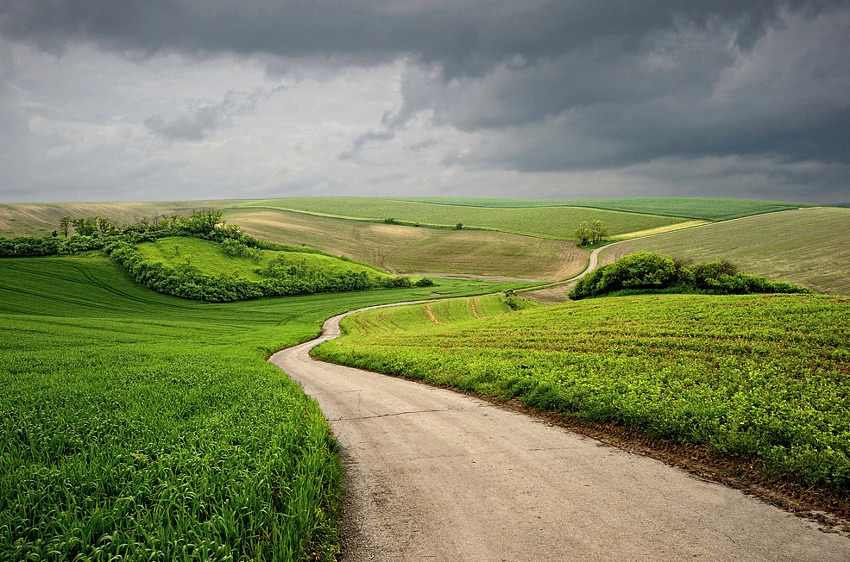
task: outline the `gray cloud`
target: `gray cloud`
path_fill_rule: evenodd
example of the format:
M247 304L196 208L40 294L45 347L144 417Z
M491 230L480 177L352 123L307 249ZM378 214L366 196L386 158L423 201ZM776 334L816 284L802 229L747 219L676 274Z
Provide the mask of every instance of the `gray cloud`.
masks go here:
M591 44L612 43L625 53L640 47L645 38L684 21L700 27L728 25L735 29L734 42L748 50L767 28L777 23L783 10L806 13L810 17L826 9L847 3L822 0L752 0L745 2L722 0L709 3L697 0L648 0L643 2L578 0L573 2L530 0L441 0L412 3L407 0L307 0L234 2L223 0L197 2L190 0L2 0L0 30L9 37L33 41L47 49L59 50L66 41L81 39L95 41L110 49L152 52L168 49L202 52L274 53L285 56L326 55L359 55L366 58L393 57L406 52L422 58L423 62L443 65L448 77L478 73L519 54L531 62L571 52Z
M759 164L750 171L786 187L809 186L827 194L848 187L838 170L850 161L850 4L847 0L661 1L457 0L255 0L237 3L227 0L0 0L0 36L58 54L76 44L89 44L132 60L147 60L173 52L205 60L231 54L262 61L270 75L295 75L298 64L324 66L330 78L351 67L369 68L404 60L399 105L388 108L380 122L347 131L342 150L334 148L331 165L368 165L359 157L367 146L408 144L420 159L428 156L442 166L476 171L508 171L526 174L635 170L644 164L677 179L676 166L687 172L694 162L714 162L706 171L729 183L748 174L723 175L732 157ZM204 100L183 103L178 110L158 108L141 121L148 130L171 141L199 141L234 124L234 117L255 111L255 94L229 94L221 102ZM409 126L424 117L435 130L458 132L450 143L432 132L416 139ZM806 170L829 170L830 187ZM721 186L702 177L699 185ZM665 182L660 175L646 175L660 184Z
M260 92L247 95L234 92L229 92L220 104L205 104L195 108L189 112L169 119L159 114L152 116L144 121L144 125L152 132L166 139L177 140L197 141L203 139L220 127L228 124L234 116L249 113L253 111L259 98L268 98L273 92Z

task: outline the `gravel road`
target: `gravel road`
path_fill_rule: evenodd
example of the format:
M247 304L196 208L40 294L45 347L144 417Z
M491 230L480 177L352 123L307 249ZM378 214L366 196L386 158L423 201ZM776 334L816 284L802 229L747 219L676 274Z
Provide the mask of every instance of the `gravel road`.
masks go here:
M702 481L680 470L648 458L631 454L529 417L462 394L396 378L321 362L308 357L309 348L339 335L339 316L326 321L322 338L279 352L269 358L318 402L341 446L346 471L347 496L343 539L344 561L452 561L681 560L850 561L850 540L840 535L824 533L814 524L718 484Z

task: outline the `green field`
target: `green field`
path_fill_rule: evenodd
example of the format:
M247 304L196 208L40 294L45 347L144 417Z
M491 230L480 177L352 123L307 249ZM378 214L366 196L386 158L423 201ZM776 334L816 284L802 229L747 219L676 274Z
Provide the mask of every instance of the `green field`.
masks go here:
M238 204L239 208L266 208L296 211L327 216L380 221L391 218L406 224L416 224L451 228L460 223L469 228L480 228L544 238L573 239L573 232L582 221L601 220L609 229L612 236L624 236L630 233L658 228L686 222L688 218L577 207L554 206L506 208L462 206L404 201L383 198L361 197L309 197L259 200Z
M188 237L167 237L151 242L138 244L137 249L143 260L150 262L159 262L167 267L174 268L189 264L200 269L202 273L215 276L228 275L258 282L265 278L258 271L279 260L333 275L343 273L366 273L370 278L385 279L393 277L376 268L313 252L265 250L256 249L255 256L234 256L226 254L220 244L206 240Z
M819 292L835 294L850 294L850 209L830 207L803 209L749 217L625 242L602 251L600 255L600 264L611 263L625 255L642 250L701 261L724 259L730 261L746 272L766 277L770 279L798 284Z
M321 322L330 315L362 306L386 302L498 290L519 285L442 279L437 287L265 299L238 303L214 304L183 300L149 291L130 281L121 270L102 260L87 258L27 258L0 260L0 379L4 391L0 397L0 560L139 559L172 560L289 559L330 559L337 549L341 467L331 434L315 403L277 369L263 361L272 351L317 336Z
M559 206L586 207L636 213L670 216L712 221L726 220L745 216L798 208L809 206L797 203L766 201L711 198L658 197L654 198L621 198L562 200L539 200L437 197L402 197L392 200L464 206L499 208L521 208Z
M504 400L519 399L526 405L595 421L621 424L660 438L703 444L729 455L757 455L766 473L791 475L812 483L848 490L850 486L850 308L846 299L813 295L710 296L698 295L664 295L596 299L509 313L490 297L476 300L477 319L467 299L430 306L433 320L423 305L359 313L343 321L344 337L315 348L314 354L323 359L488 395Z

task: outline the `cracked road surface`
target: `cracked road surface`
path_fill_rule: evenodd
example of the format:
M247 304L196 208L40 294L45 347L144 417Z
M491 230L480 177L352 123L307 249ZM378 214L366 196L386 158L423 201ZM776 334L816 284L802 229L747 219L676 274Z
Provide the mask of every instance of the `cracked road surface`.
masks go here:
M276 353L270 359L317 400L342 448L347 496L343 526L343 561L406 561L427 560L450 561L681 560L850 561L850 539L822 532L816 525L720 485L702 481L658 461L632 454L465 395L413 382L313 360L308 354L310 347L339 335L339 317L327 320L322 338Z

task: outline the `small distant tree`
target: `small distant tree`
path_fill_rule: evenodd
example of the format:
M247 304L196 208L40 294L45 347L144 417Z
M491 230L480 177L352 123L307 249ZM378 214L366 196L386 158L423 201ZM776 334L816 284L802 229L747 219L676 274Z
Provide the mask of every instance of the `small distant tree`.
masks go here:
M457 223L455 227L456 230L460 230L463 229L463 224L461 223Z
M67 239L69 234L69 229L71 225L71 217L66 215L60 219L60 229L63 235L63 237Z
M574 237L578 240L580 245L586 245L590 242L592 234L589 226L586 222L582 222L578 228L574 230Z
M578 240L580 245L596 244L609 235L609 231L607 227L604 226L600 220L596 220L591 223L582 222L578 228L574 232L574 237Z
M592 238L591 244L594 244L602 241L605 237L609 236L609 232L608 228L604 226L600 220L595 220L591 228Z

